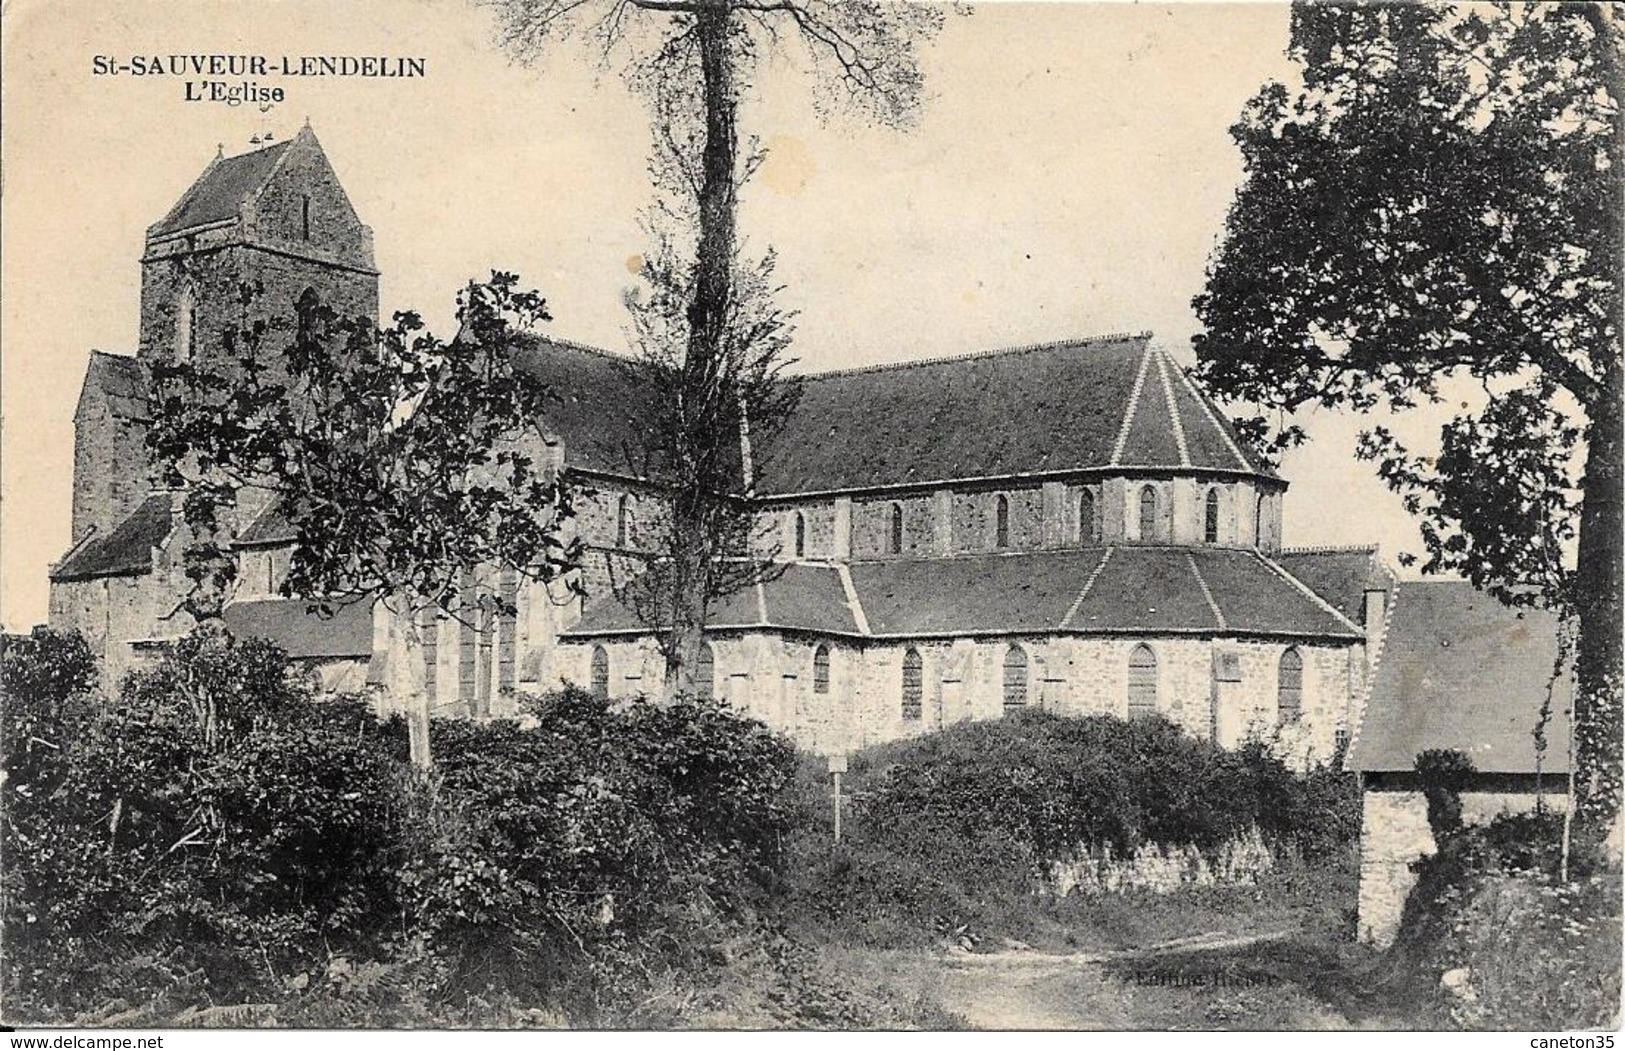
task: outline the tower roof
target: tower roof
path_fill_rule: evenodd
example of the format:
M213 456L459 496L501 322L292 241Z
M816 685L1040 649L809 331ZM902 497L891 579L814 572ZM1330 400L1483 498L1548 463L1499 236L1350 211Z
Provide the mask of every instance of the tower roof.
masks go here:
M217 157L182 196L163 219L149 228L148 237L165 236L238 217L243 207L266 183L292 142L288 140L232 157Z

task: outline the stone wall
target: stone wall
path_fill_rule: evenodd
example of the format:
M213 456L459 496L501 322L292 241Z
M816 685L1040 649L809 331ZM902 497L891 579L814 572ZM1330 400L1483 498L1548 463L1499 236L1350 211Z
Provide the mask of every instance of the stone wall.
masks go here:
M765 541L758 549L784 559L796 558L796 516L805 524L805 545L800 557L813 560L891 558L892 507L901 508L903 518L902 558L997 552L997 507L1002 496L1008 507L1008 550L1027 551L1129 541L1205 545L1206 497L1210 490L1219 495L1217 546L1253 547L1261 524L1266 545L1279 549L1279 499L1248 481L1211 481L1186 478L1135 479L1112 477L1101 479L1053 481L1001 488L946 488L930 492L813 500L779 505L761 514L757 528ZM1156 527L1150 537L1140 536L1140 491L1148 485L1158 496ZM1092 495L1093 520L1084 521L1083 493Z
M996 718L1004 713L1004 666L1012 645L1027 657L1027 705L1068 713L1127 716L1128 661L1139 639L1059 636L868 643L766 633L712 637L716 693L815 751L843 751L939 729L962 720ZM1207 738L1217 723L1220 743L1232 748L1250 737L1267 739L1284 759L1298 768L1330 759L1351 709L1351 669L1364 666L1360 646L1297 644L1304 665L1302 707L1299 721L1282 726L1277 708L1278 665L1286 644L1256 640L1155 639L1148 642L1157 658L1159 711L1193 735ZM610 662L610 693L658 693L664 667L650 642L624 639L602 641ZM551 665L561 677L583 685L589 684L592 643L561 643ZM903 660L909 648L920 654L922 666L921 716L907 719L902 708ZM818 645L830 647L830 692L813 692L812 661ZM1240 681L1219 683L1218 706L1214 705L1214 653L1234 655Z
M1418 878L1410 865L1438 849L1428 824L1426 800L1410 775L1366 775L1363 797L1360 879L1358 897L1358 938L1381 948L1390 945L1396 936L1406 899ZM1503 813L1525 813L1538 805L1532 776L1480 776L1479 789L1461 793L1463 817L1468 824L1484 824ZM1557 811L1567 808L1560 777L1546 777L1544 803Z
M72 515L72 539L76 543L92 530L105 537L138 507L147 493L150 475L144 423L111 414L101 391L87 391L75 419Z

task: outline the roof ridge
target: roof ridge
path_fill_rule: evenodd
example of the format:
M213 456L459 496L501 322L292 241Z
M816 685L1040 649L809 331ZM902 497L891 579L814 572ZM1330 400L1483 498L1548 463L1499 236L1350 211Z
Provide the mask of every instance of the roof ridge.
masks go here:
M1350 545L1317 545L1283 548L1277 553L1281 555L1302 554L1324 554L1366 552L1374 555L1378 550L1380 545L1372 544L1354 544Z
M1152 333L1148 330L1139 332L1118 332L1025 344L903 361L880 363L843 369L837 369L799 374L797 379L814 380L912 368L964 361L1016 355L1073 347L1085 347L1095 344L1151 338Z
M1115 546L1105 546L1101 560L1090 573L1078 595L1059 624L1059 630L1066 630L1067 626L1080 608L1116 549Z
M1266 556L1259 550L1253 549L1250 553L1274 572L1288 582L1317 605L1353 630L1363 638L1365 633L1363 627L1356 624L1319 595L1314 590L1272 559Z
M1216 619L1219 631L1228 631L1228 625L1226 619L1211 590L1201 572L1193 552L1187 548L1185 553L1187 561L1200 590Z
M539 343L543 343L563 349L571 350L624 363L636 364L641 360L631 355L585 344L576 341L539 332L523 332L521 336L527 336Z
M1151 355L1148 350L1141 355L1141 361L1134 380L1107 466L1119 466L1134 418L1137 414Z
M1175 369L1203 413L1218 431L1225 444L1240 463L1243 470L1250 471L1257 470L1219 417L1205 392L1198 388L1194 380L1182 369Z
M1151 354L1156 357L1159 376L1181 467L1188 468L1192 466L1185 432L1175 399L1169 373L1169 367L1166 351L1152 349Z

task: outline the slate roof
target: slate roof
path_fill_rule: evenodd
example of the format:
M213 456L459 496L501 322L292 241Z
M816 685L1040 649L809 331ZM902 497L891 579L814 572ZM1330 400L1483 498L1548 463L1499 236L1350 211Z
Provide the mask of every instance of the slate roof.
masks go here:
M546 430L564 443L568 467L642 478L659 478L661 471L659 463L648 463L644 451L651 445L647 428L653 392L642 379L636 360L564 341L534 336L522 336L514 356L515 365L544 380L558 397L547 410Z
M1287 550L1274 556L1275 561L1345 616L1358 623L1364 618L1364 594L1369 590L1392 591L1396 584L1395 578L1378 557L1376 547L1352 547Z
M296 539L297 533L282 513L279 500L273 500L250 525L240 533L235 542L235 546L244 546L280 543Z
M245 202L263 186L292 140L287 140L238 156L217 158L181 197L166 216L147 230L149 237L165 236L212 223L236 218Z
M1264 635L1354 640L1361 631L1309 594L1266 559L1254 551L1146 546L1114 546L931 559L897 559L853 563L847 568L863 621L853 616L836 566L798 563L777 580L729 597L711 615L709 629L760 627L874 637L937 637L990 634ZM589 606L567 637L643 633L637 617L608 595Z
M283 648L290 657L302 659L362 659L371 657L373 635L371 603L357 602L337 607L330 618L310 611L308 601L300 599L270 598L235 602L223 609L223 618L228 629L239 638L257 637L269 639Z
M105 404L115 417L135 421L147 421L150 417L148 400L149 378L145 363L134 357L91 350L80 398L80 411L84 409L86 398L93 398Z
M1085 339L964 356L802 376L800 405L770 446L761 442L756 450L758 493L770 496L1093 469L1215 470L1276 477L1164 350L1151 347L1149 334ZM566 460L573 467L658 480L661 466L642 462L649 408L657 393L643 382L634 360L559 340L530 337L518 354L520 363L550 383L561 399L548 416L548 429L564 441Z
M1222 470L1274 476L1199 393L1166 352L1150 346L1150 334L1105 337L805 377L799 409L767 456L761 480L766 493L786 494L1111 467Z
M67 581L112 576L145 574L151 571L151 550L167 539L172 527L170 497L166 494L156 494L147 497L125 520L104 536L92 535L68 554L49 574L52 581Z
M1543 610L1512 610L1463 581L1402 582L1394 595L1388 630L1362 721L1345 763L1350 769L1367 772L1411 771L1417 754L1428 749L1458 749L1471 756L1478 771L1489 773L1532 773L1535 769L1534 734L1558 652L1557 617ZM1556 683L1546 735L1549 743L1540 770L1566 774L1567 715L1572 696L1572 667Z

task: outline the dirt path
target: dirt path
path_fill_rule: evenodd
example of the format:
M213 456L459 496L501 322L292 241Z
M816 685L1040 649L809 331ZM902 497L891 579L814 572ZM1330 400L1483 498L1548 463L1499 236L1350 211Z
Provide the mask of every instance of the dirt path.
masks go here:
M1140 1025L1134 1003L1140 997L1157 995L1158 989L1127 987L1107 974L1104 965L1142 960L1197 951L1227 951L1289 938L1297 932L1287 930L1247 936L1199 935L1130 950L1087 954L1056 954L1027 951L1006 951L982 954L950 953L944 959L946 971L943 992L946 1006L978 1029L1061 1030L1134 1029Z

